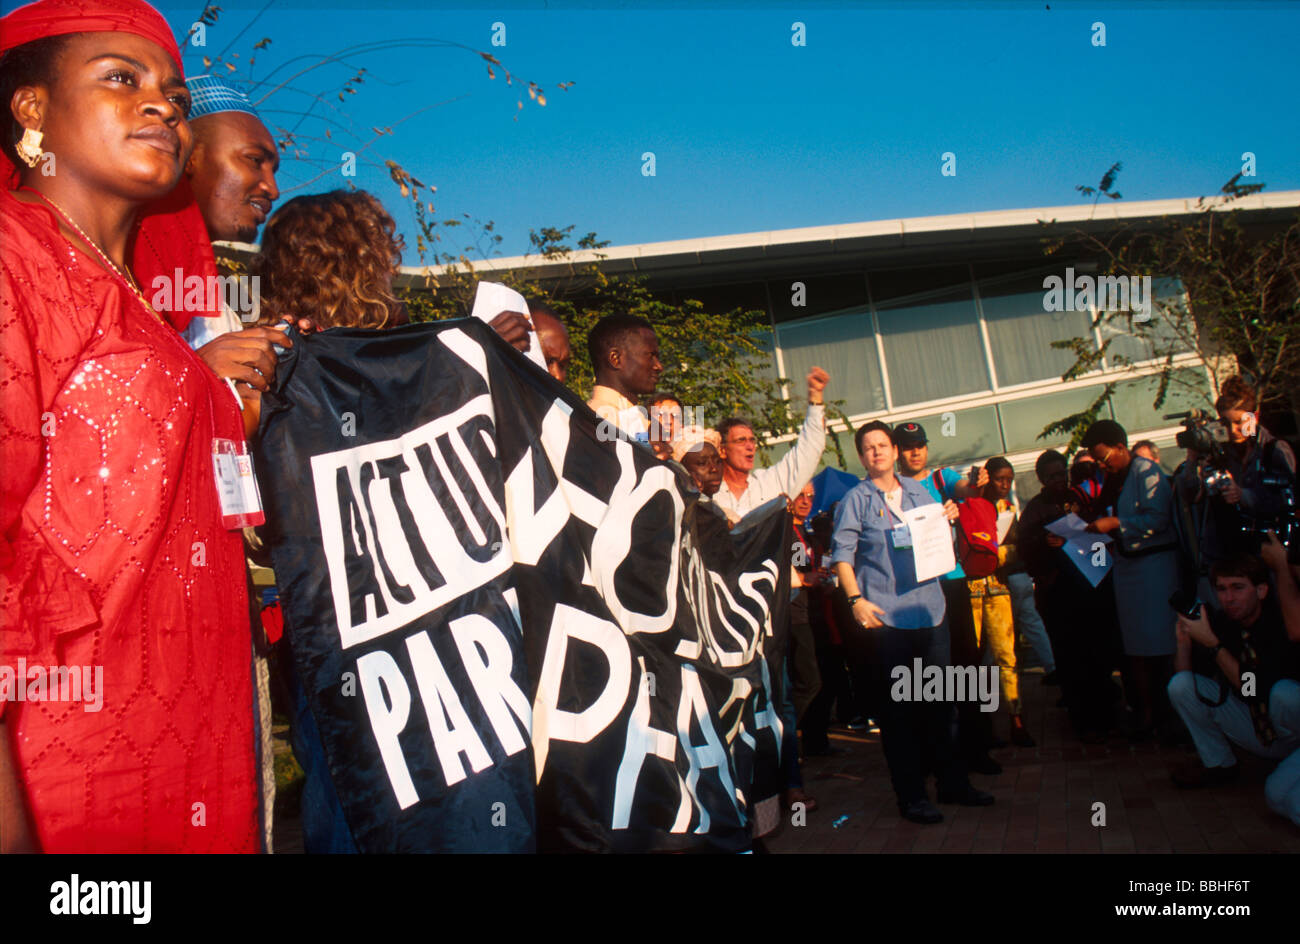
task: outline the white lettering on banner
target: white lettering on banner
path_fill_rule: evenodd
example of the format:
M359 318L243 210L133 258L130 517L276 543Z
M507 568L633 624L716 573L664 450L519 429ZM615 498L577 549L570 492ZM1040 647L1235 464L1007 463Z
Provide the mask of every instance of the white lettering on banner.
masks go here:
M732 687L727 699L719 711L719 718L725 718L732 705L737 704L743 705L753 688L747 679L738 677L732 679ZM753 736L749 734L744 723L744 710L735 711L735 720L730 728L724 732L725 739L730 746L738 738L751 749L756 748L756 742Z
M679 640L674 653L678 657L692 661L698 659L703 650L702 638L709 638L711 618L707 591L709 576L697 548L688 543L682 548L686 558L682 573L682 583L684 591L696 615L697 631L696 639L689 639L684 636Z
M313 481L341 646L346 649L397 629L490 581L511 568L511 555L499 536L505 528L505 513L492 494L483 469L466 440L480 443L494 422L490 398L485 395L398 438L311 457ZM449 463L454 462L474 486L468 495L461 490ZM450 508L441 496L450 496Z
M446 784L450 786L466 777L458 755L463 752L476 773L492 765L492 761L468 717L458 695L433 647L432 641L425 630L406 638L406 644L430 731Z
M611 828L616 829L628 829L637 781L646 759L655 756L672 764L679 786L680 803L670 833L683 833L688 828L691 816L691 803L686 783L674 765L678 739L675 733L654 728L650 723L650 702L648 678L643 657L637 657L641 672L634 708L628 725L624 752L617 775Z
M631 655L626 638L617 625L587 612L556 603L533 705L533 741L536 775L539 782L544 771L551 739L585 744L599 734L616 718L626 703L631 684ZM605 687L595 701L578 713L557 708L570 638L580 640L600 650L609 666Z
M495 624L482 615L470 614L451 621L449 628L471 682L500 742L509 756L523 750L526 744L515 723L514 717L522 724L525 734L531 734L531 706L525 694L511 678L513 660L508 642Z
M507 757L527 748L510 713L519 719L526 734L532 725L526 694L511 679L513 663L507 632L486 616L471 614L452 621L449 628L470 683ZM467 777L459 755L464 753L475 774L493 765L491 758L463 705L464 694L455 689L427 631L421 630L404 640L445 784L449 786ZM382 649L358 657L357 671L370 724L391 786L400 808L405 809L419 801L399 738L411 717L411 687L394 658Z
M719 646L710 624L707 640L707 650L721 666L729 668L745 665L753 659L758 651L761 633L758 621L733 598L722 577L713 571L706 571L713 590L721 625L739 646L739 651L725 649ZM745 625L739 627L728 615L737 614ZM725 600L726 606L725 612L722 604Z
M757 583L769 583L775 592L777 581L777 564L769 558L762 563L763 571L746 572L740 575L738 582L742 594L750 598L756 605L759 611L763 616L763 632L766 637L774 637L774 632L771 621L771 609L763 595L757 591Z
M494 764L489 726L506 757L533 746L535 774L541 782L552 741L588 744L614 724L633 702L618 776L612 828L628 828L639 774L651 754L672 764L682 795L672 830L682 834L690 828L692 806L702 806L697 833L707 833L710 821L697 796L700 780L712 769L742 820L744 799L735 786L728 746L737 736L752 749L762 734L780 748L781 722L772 703L770 675L763 654L764 639L773 634L768 600L778 584L779 567L771 558L731 581L708 569L697 548L681 533L686 501L670 468L654 465L638 474L633 443L617 440L613 456L602 454L600 483L614 482L606 496L595 495L563 475L574 435L573 407L556 398L542 418L540 434L506 476L500 492L493 404L487 393L398 437L312 457L311 470L340 645L345 650L404 629L409 668L384 649L364 653L355 662L365 709L394 797L403 810L421 801L400 739L416 715L412 703L418 692L430 738L446 786L458 783ZM556 602L533 698L512 678L512 643L519 635L519 601L512 588L502 588L502 605L447 617L448 641L410 624L507 574L515 562L534 567L574 517L594 530L589 550L579 548L585 577L609 609L609 618ZM729 707L739 698L738 720L718 726L695 667L683 666L675 732L651 727L651 689L643 658L634 689L631 634L667 632L675 625L680 604L692 607L699 636L678 641L676 656L736 669L758 660L761 683L733 679ZM662 612L635 613L619 595L615 575L632 553L653 556L666 573ZM576 681L565 673L573 645L601 655L609 670L600 692L584 692L577 711L566 687ZM647 546L633 547L633 528L664 492L672 506L671 519ZM487 381L486 351L462 331L443 331L439 340ZM475 729L466 685L458 690L452 679L467 678L488 723ZM752 722L745 718L747 698L766 698ZM537 491L555 485L539 509ZM679 743L685 763L677 772Z
M681 665L681 695L677 708L675 733L654 728L650 722L650 695L644 658L637 657L641 672L635 705L628 725L624 753L618 770L611 828L628 829L638 780L647 758L653 756L669 762L677 778L681 797L676 817L669 831L682 834L689 827L692 806L700 811L700 821L694 831L698 834L708 833L711 819L706 807L699 800L697 787L703 772L714 768L739 820L745 820L737 801L739 794L731 777L730 756L713 726L701 683L693 666ZM689 766L688 776L683 779L675 764L679 744ZM692 743L690 731L693 717L706 742L702 745Z
M661 466L647 470L638 484L625 496L616 492L608 511L593 539L591 556L593 578L607 606L625 633L660 633L670 629L676 618L678 568L681 524L685 506L677 488L676 477L669 468ZM615 577L630 549L634 521L637 515L653 498L661 493L669 495L672 505L671 533L675 536L668 556L669 564L664 593L666 604L664 612L655 615L639 613L627 608L618 594Z
M775 738L779 763L783 744L783 722L776 709L772 695L771 675L766 659L760 658L759 663L761 678L765 700L765 707L760 711L755 711L755 721L757 730L770 730Z
M709 717L708 706L696 670L691 665L681 665L682 696L678 706L677 722L678 736L689 764L689 771L686 781L687 788L700 812L700 821L695 831L698 835L707 833L710 823L710 817L706 806L699 802L697 787L703 771L714 768L739 819L743 821L744 817L736 802L736 790L730 774L730 757L717 735ZM705 740L704 745L695 745L689 732L693 715Z
M379 649L357 659L357 668L365 704L386 771L400 808L405 809L417 802L419 798L409 772L398 736L404 727L409 716L411 698L409 689L398 666L390 654Z
M599 527L610 505L562 476L570 438L571 406L557 398L543 419L540 440L544 454L559 485L539 510L535 508L534 481L534 449L527 450L506 479L506 511L510 526L508 531L514 561L533 566L564 527L571 514L590 526ZM612 492L611 501L632 491L636 476L631 443L625 441L615 442L615 452L620 468L619 479Z

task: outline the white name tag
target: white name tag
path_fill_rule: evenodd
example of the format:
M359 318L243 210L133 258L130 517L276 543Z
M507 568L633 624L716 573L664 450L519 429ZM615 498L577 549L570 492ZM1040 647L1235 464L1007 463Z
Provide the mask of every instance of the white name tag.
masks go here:
M893 547L900 550L905 549L910 549L913 545L910 527L905 524L901 524L894 527L891 532L891 542Z
M223 525L230 529L235 529L263 524L265 520L259 491L253 471L253 462L245 447L231 440L218 438L213 440L212 453L216 486L222 514Z

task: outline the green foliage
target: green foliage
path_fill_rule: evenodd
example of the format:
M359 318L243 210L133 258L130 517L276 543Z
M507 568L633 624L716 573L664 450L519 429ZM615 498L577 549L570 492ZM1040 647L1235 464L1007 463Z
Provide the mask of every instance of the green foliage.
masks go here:
M1066 456L1071 455L1080 444L1088 427L1098 420L1104 418L1103 413L1116 387L1116 383L1110 383L1088 407L1081 411L1067 416L1048 425L1037 438L1042 439L1053 439L1068 434L1070 439L1065 451Z
M478 280L483 278L509 285L530 300L544 301L567 325L573 354L566 384L585 400L590 397L595 375L587 351L587 336L603 316L625 312L645 318L656 328L664 371L659 385L695 412L695 422L711 426L734 414L749 418L761 443L797 431L803 420L802 377L791 383L792 403L782 398L782 379L769 379L770 358L766 315L763 311L737 309L724 313L710 313L695 299L672 304L653 294L640 279L605 275L594 261L573 261L572 225L562 228L545 227L530 233L531 253L547 266L568 262L570 274L562 279L540 279L532 266L506 272L477 273L472 256L501 242L491 224L469 221L477 233L473 243L454 253L443 251L438 258L448 269L409 291L406 299L413 322L469 316ZM609 244L590 232L578 239L575 250L595 253ZM435 227L462 224L428 221L418 239L430 246L441 238ZM827 437L840 466L845 467L845 457L837 435ZM828 415L849 426L838 401L828 401Z
M1214 393L1222 376L1239 369L1253 382L1264 405L1278 406L1300 386L1300 216L1288 224L1246 232L1234 201L1263 189L1263 183L1241 184L1237 173L1214 198L1200 198L1196 215L1123 225L1102 235L1080 229L1047 242L1046 253L1090 256L1099 260L1099 276L1178 278L1186 294L1156 299L1149 321L1138 321L1131 311L1098 311L1093 325L1104 337L1100 351L1091 336L1053 342L1052 347L1070 351L1076 359L1061 378L1068 381L1101 369L1104 354L1112 366L1131 373L1137 361L1160 362L1154 409L1162 408L1171 386L1189 383L1178 373L1177 355L1191 353L1210 371ZM1069 432L1073 449L1088 425L1101 411L1115 386L1112 382L1088 409L1050 424L1037 438L1047 439ZM1112 189L1121 164L1111 166L1097 188L1075 187L1086 196L1120 198ZM1137 359L1109 353L1117 336L1136 340L1143 355Z

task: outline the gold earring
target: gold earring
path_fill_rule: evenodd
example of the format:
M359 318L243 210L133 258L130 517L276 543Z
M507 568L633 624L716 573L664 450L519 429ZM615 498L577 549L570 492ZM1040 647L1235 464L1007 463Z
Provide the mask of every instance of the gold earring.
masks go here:
M43 132L28 128L24 132L20 141L16 143L15 148L20 158L30 167L35 167L44 153L41 147Z

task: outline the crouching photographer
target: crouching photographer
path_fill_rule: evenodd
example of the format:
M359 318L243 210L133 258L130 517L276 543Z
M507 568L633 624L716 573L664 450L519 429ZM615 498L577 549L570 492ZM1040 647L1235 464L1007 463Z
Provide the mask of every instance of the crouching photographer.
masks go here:
M1297 531L1294 489L1296 461L1289 444L1275 437L1257 421L1258 395L1240 375L1227 378L1215 405L1218 421L1198 411L1183 416L1185 429L1177 435L1177 444L1187 450L1186 461L1175 475L1185 551L1196 562L1197 592L1202 599L1211 599L1210 569L1214 563L1241 554L1259 554L1265 531L1274 530L1291 550L1294 561L1300 553L1300 539L1293 539Z
M1208 612L1202 601L1173 599L1169 603L1182 611L1177 622L1176 672L1168 687L1170 701L1190 731L1200 759L1173 772L1174 783L1183 789L1231 783L1239 772L1232 744L1260 756L1284 761L1300 748L1300 647L1287 633L1283 613L1271 588L1269 570L1258 557L1239 555L1214 563L1211 573L1219 608ZM1297 772L1289 760L1266 782L1266 794L1273 810L1289 817L1300 815L1300 810L1291 810ZM1294 594L1286 593L1284 606L1295 606ZM1277 578L1291 580L1285 569Z

